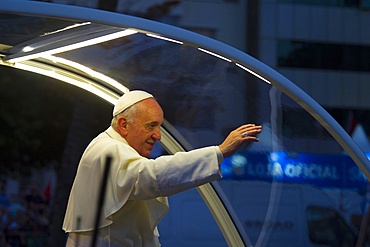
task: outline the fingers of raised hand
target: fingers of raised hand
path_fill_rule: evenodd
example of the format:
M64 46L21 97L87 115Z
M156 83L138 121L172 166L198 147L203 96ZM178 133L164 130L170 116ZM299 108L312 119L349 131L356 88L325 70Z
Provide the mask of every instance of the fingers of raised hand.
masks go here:
M239 135L240 134L242 138L249 138L253 137L255 138L262 130L262 126L258 125L250 124L249 124L241 126L238 130Z

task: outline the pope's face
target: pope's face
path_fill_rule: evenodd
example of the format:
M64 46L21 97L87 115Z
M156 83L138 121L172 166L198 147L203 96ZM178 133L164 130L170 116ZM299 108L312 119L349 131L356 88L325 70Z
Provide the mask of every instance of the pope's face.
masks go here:
M145 157L149 157L154 146L155 142L161 139L160 126L163 124L164 118L163 110L155 99L151 98L143 100L137 103L137 111L132 122L127 123L127 134L125 138L129 145L135 149L140 155Z

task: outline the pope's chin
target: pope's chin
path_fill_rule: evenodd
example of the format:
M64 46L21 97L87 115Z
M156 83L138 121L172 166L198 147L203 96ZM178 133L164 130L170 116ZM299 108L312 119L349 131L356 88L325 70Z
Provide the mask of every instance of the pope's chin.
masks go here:
M145 152L144 150L142 156L148 158L149 158L151 154L151 150L146 150Z
M142 156L147 157L148 158L151 154L153 147L154 146L149 146L151 147L148 147L143 150L142 151Z

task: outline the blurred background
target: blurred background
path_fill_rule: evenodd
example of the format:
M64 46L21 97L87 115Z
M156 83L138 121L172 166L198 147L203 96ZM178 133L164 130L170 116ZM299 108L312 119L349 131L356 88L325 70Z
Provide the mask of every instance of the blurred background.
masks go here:
M216 39L249 54L278 71L299 86L327 110L352 137L365 153L370 152L369 136L370 132L370 62L370 1L360 0L197 0L160 1L151 0L57 0L48 2L79 6L132 15L173 25ZM0 130L0 176L1 232L0 246L60 246L52 243L59 237L53 233L60 230L66 204L54 202L66 202L80 156L86 146L95 135L106 128L110 121L112 107L86 92L76 92L72 86L56 82L52 79L0 66ZM302 135L306 142L305 152L318 152L316 143L312 141L320 131L314 119L292 108L286 108L284 112L284 135ZM186 128L188 119L175 111L174 106L166 103L164 94L159 96L168 112L167 118L177 126ZM194 111L198 122L190 124L200 128L217 123L208 113ZM320 210L316 207L309 207L306 212L313 217L323 213L326 218L336 213L325 209ZM0 32L6 32L12 19L3 17L0 23ZM352 215L351 232L360 224L362 215ZM248 97L261 97L250 84L246 92ZM246 221L246 228L256 228L257 221ZM250 114L248 120L260 120L257 116ZM330 149L335 153L341 152L336 145ZM187 93L179 93L171 97L183 97ZM280 227L290 228L289 221ZM200 100L197 104L208 105L205 101ZM250 112L259 107L251 105ZM250 160L264 158L251 156ZM333 244L324 244L324 246L340 246ZM38 81L31 84L25 81ZM186 100L199 100L193 97ZM212 68L211 74L218 68ZM204 143L191 144L200 146Z

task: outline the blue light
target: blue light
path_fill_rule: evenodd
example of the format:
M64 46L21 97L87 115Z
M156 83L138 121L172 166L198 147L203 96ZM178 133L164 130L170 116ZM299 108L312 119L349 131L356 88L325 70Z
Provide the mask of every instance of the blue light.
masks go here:
M351 158L347 155L318 154L298 153L277 152L267 153L240 152L227 159L221 164L224 179L243 180L250 180L271 181L287 183L306 184L310 184L322 187L351 188L363 188L367 183L367 179ZM370 153L366 156L370 159Z

